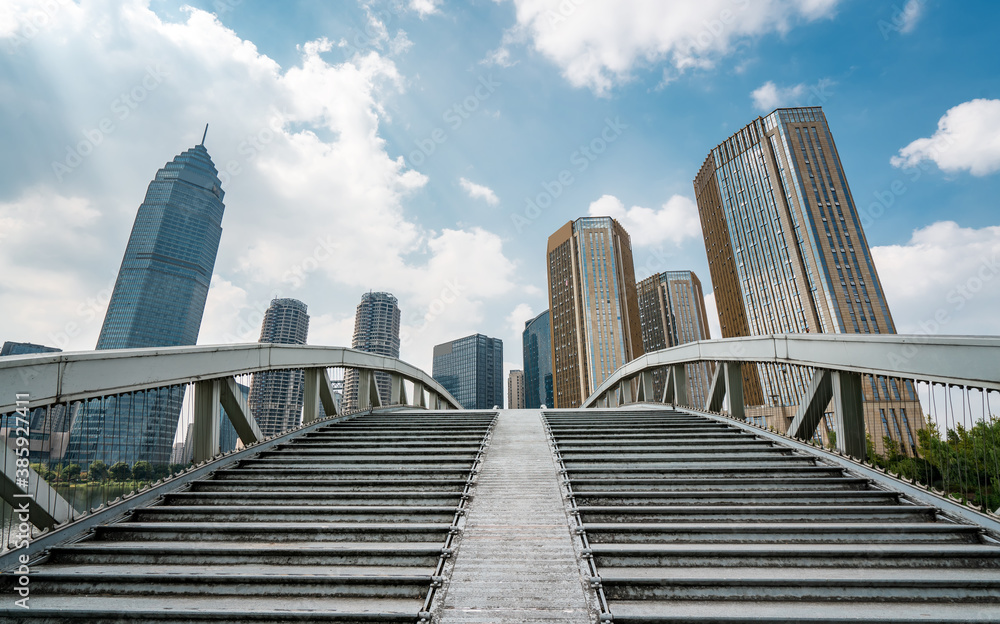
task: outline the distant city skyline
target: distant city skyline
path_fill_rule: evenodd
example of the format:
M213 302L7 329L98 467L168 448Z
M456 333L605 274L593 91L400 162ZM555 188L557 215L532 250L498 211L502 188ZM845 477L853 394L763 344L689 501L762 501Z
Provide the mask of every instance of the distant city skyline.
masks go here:
M820 105L829 119L897 332L1000 335L998 282L1000 150L982 137L1000 134L1000 59L994 51L1000 4L985 1L868 3L843 0L771 2L765 12L748 11L734 1L730 23L713 35L721 4L713 3L579 2L558 29L549 30L545 10L559 11L559 0L482 2L298 2L293 12L280 3L193 1L45 3L11 0L0 22L3 154L0 169L0 309L4 309L2 339L54 346L66 351L91 350L97 342L140 197L165 156L198 143L210 122L207 142L226 192L227 217L198 338L201 344L255 342L265 310L274 296L304 299L312 311L311 343L349 346L357 303L368 290L393 292L400 304L401 359L430 371L434 344L478 332L505 340L505 370L523 368L523 323L548 308L545 261L540 250L553 230L580 216L613 216L631 234L637 281L666 270L689 269L702 277L713 334L719 327L692 182L709 150L757 117L780 107Z

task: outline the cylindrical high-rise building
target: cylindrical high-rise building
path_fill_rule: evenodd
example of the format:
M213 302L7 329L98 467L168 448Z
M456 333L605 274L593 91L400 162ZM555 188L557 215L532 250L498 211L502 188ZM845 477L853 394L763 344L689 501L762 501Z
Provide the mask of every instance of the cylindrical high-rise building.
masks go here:
M369 292L364 294L356 310L355 326L351 347L361 351L398 358L400 354L400 311L396 297L386 292ZM346 410L351 411L356 409L358 392L358 376L355 370L351 369L345 372L344 388ZM383 404L388 404L390 397L390 382L389 375L385 373L375 373L375 379Z
M277 434L299 424L303 405L304 373L300 370L281 370L253 374L249 398L251 411L265 437ZM294 344L306 344L309 322L306 305L295 299L274 299L265 313L259 343Z

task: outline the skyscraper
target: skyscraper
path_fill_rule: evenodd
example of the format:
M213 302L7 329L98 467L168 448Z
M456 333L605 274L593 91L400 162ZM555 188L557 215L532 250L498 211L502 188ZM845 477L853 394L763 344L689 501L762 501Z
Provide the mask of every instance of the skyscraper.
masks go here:
M524 375L523 371L519 370L511 370L508 377L508 395L507 405L508 409L525 409L525 398Z
M637 292L643 347L646 353L690 342L710 339L710 334L701 283L697 276L691 271L668 271L651 276L639 282ZM688 383L688 399L696 406L704 406L711 381L709 365L704 363L686 365L686 376ZM663 393L665 381L664 371L655 371L653 377L655 395L658 399Z
M68 434L73 415L79 407L75 405L56 404L31 410L29 420L29 458L33 462L60 460L67 450ZM61 352L61 349L32 343L5 341L0 349L0 357ZM14 437L9 430L4 437L9 440ZM15 422L9 421L12 428Z
M434 346L432 376L466 409L490 409L494 406L503 406L503 348L501 339L490 338L481 334L475 334L454 341Z
M896 333L893 322L827 120L819 107L779 109L750 123L711 151L696 178L694 184L723 337L751 336L781 333ZM808 382L800 370L785 371L773 366L758 365L755 370L744 366L744 397L748 405L793 405ZM903 388L899 408L909 430L922 426L923 418L912 387ZM866 422L879 451L883 435L893 435L874 409L866 406ZM866 400L879 399L875 379L865 383Z
M303 404L304 374L303 370L279 370L257 373L252 376L249 397L250 409L263 435L272 436L287 430L300 423ZM259 343L306 345L309 323L306 304L294 299L283 299L275 298L271 303L264 315Z
M192 345L196 343L221 236L225 197L216 169L204 145L204 136L201 143L177 156L155 174L139 207L97 344L97 349L137 348ZM109 464L120 461L131 464L140 459L163 465L169 461L184 391L179 387L87 402L74 422L67 457L84 467L98 458Z
M369 292L364 294L356 310L355 326L352 341L352 348L362 351L397 358L400 354L400 311L396 297L386 292ZM356 370L350 369L345 372L344 385L348 409L352 411L357 408L358 385L359 377ZM375 378L379 394L383 403L387 405L390 399L390 380L388 374L377 372Z
M543 405L550 407L554 406L553 395L552 352L549 309L525 323L525 328L522 336L523 348L523 358L525 386L525 408L536 409Z
M554 379L554 408L578 407L614 370L643 354L630 237L618 222L610 217L586 217L568 223L549 237L547 249L549 297Z

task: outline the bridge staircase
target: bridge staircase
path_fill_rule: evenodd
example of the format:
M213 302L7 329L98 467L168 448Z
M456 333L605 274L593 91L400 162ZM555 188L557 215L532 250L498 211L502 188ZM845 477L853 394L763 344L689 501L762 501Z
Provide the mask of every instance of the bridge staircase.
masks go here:
M1000 544L979 528L912 500L887 485L860 476L812 451L808 453L722 418L670 410L622 410L552 411L545 413L548 431L565 473L567 490L584 557L591 559L592 585L600 594L603 620L619 623L880 622L1000 622Z
M468 500L474 474L495 418L494 412L376 413L321 427L218 470L184 488L164 494L156 504L134 510L71 543L57 546L31 565L29 610L5 609L0 618L4 622L341 622L416 622L427 619L426 610L441 577ZM8 572L2 577L2 594L12 597L17 577Z

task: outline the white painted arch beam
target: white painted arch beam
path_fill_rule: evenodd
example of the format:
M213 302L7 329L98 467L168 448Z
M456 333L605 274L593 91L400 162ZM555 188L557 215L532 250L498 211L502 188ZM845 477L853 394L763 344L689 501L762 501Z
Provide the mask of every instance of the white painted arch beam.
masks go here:
M621 379L633 377L642 371L668 365L691 363L701 361L782 363L834 370L917 379L931 382L1000 390L1000 337L986 336L936 336L889 334L883 335L829 334L780 334L766 336L699 341L646 354L620 368L603 382L584 403L583 407L592 407L599 397L617 385Z
M0 357L0 413L16 410L15 393L27 393L32 407L233 376L269 370L341 367L390 372L416 383L440 396L443 402L455 409L461 409L460 404L432 377L417 367L397 359L341 347L252 343L248 344L91 351Z

